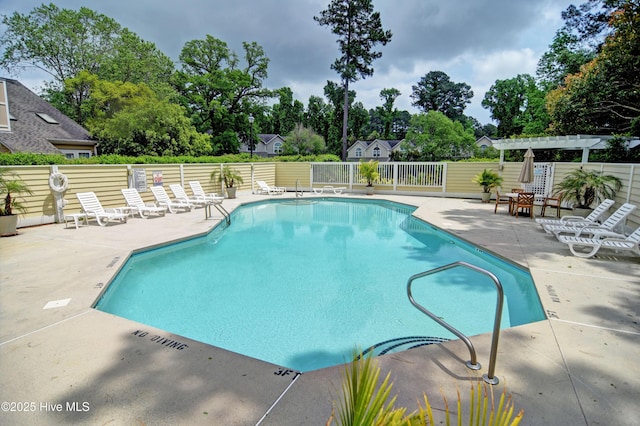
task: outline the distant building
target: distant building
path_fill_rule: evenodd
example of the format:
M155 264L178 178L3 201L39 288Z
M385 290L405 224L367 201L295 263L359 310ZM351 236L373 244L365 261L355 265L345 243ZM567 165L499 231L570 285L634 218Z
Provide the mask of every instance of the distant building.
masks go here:
M0 78L0 152L7 152L12 153L23 152L49 154L61 154L69 158L91 157L96 154L97 141L92 140L88 131L16 80Z
M401 140L386 140L376 139L372 141L365 141L357 140L347 151L347 161L367 161L372 159L384 162L392 160L392 152L401 152Z
M277 134L258 134L259 141L254 145L253 154L263 157L271 157L282 154L282 150L284 142L284 138ZM239 152L244 153L251 153L249 145L243 142L240 146Z
M484 152L487 148L492 147L493 147L494 142L495 141L487 136L483 136L476 140L476 144L480 149L481 152Z

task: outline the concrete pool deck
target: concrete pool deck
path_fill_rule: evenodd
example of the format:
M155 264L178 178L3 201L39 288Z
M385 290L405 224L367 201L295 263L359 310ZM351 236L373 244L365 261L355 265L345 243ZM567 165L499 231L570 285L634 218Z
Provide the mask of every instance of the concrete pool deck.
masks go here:
M190 212L149 219L131 218L127 224L91 225L75 229L56 224L21 229L18 236L0 239L0 402L0 425L112 424L324 425L340 397L343 365L301 374L92 309L92 304L132 251L208 232L219 220L205 220L202 208ZM593 259L577 258L530 219L510 217L503 209L493 215L493 205L473 200L378 195L372 196L418 206L416 216L530 269L548 319L501 331L495 375L501 380L495 390L512 393L516 409L525 409L522 425L637 425L640 421L640 368L637 363L640 349L640 256L607 252ZM435 409L443 409L441 391L452 403L459 388L463 400L468 400L469 381L487 372L490 343L490 335L471 336L483 368L476 372L464 367L470 355L460 340L377 357L383 375L390 371L398 406L414 410L425 391ZM237 200L224 200L228 211L247 201L281 198L240 193ZM399 277L399 291L405 291L407 277ZM305 199L317 196L305 192Z

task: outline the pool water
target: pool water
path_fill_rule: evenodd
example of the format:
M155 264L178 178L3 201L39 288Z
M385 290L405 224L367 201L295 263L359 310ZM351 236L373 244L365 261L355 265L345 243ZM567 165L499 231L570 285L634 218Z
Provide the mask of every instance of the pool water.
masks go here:
M324 199L270 201L242 206L233 212L230 226L220 225L206 236L133 255L114 279L96 305L98 309L173 333L285 367L304 372L347 362L355 349L363 350L381 342L398 340L408 336L430 336L447 339L453 336L410 304L406 291L407 281L411 275L461 260L491 271L500 279L505 291L505 304L502 322L504 328L544 319L542 308L529 273L502 259L490 255L459 239L411 216L415 208L391 202L328 198ZM413 288L414 299L468 336L492 331L497 296L493 281L481 274L461 267L414 281Z

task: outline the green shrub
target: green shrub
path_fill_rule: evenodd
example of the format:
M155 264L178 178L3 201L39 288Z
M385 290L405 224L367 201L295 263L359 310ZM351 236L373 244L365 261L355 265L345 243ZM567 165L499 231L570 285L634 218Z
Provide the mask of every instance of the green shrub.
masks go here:
M339 162L340 158L332 154L280 156L267 158L254 156L252 159L249 153L233 154L227 154L220 156L155 156L147 155L135 157L111 154L94 156L87 158L68 159L62 155L56 154L12 153L0 153L0 165L53 165L76 164L174 164L201 163L231 163L262 162Z

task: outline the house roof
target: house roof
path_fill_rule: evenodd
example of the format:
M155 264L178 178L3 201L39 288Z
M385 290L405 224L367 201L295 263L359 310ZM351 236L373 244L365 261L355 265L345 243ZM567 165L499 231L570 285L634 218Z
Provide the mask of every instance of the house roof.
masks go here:
M23 152L60 154L61 152L54 144L96 145L91 139L88 131L16 80L1 78L5 83L7 94L7 102L10 115L10 131L0 131L0 144L11 152Z
M267 145L277 140L284 141L284 139L278 134L259 134L258 136L261 141L262 142L266 145Z
M365 141L359 140L349 147L348 151L352 151L354 149L359 146L363 148L366 148L373 144L377 143L385 147L390 151L397 147L403 141L399 140L390 140L376 139L372 141Z

